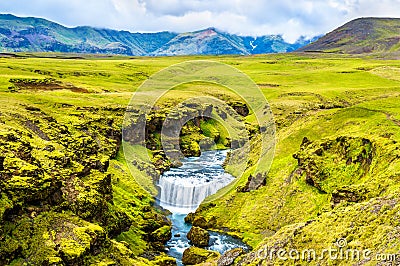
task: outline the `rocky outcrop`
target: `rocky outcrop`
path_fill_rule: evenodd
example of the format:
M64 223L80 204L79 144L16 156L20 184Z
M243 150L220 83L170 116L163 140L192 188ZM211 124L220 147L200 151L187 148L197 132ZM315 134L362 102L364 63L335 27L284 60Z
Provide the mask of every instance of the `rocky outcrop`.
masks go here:
M188 231L187 237L191 242L194 245L198 247L207 247L209 244L210 235L209 235L208 231L196 226L192 226L192 227L189 232Z
M248 178L248 180L244 186L239 186L235 189L239 192L248 192L259 189L261 187L266 185L266 183L267 175L264 173L257 173L255 176L251 175Z
M213 216L209 219L208 220L199 214L197 213L189 213L184 219L186 223L190 223L191 224L194 226L199 227L205 229L215 228L217 221L215 217Z
M298 161L299 174L305 172L305 181L310 185L315 187L323 192L330 193L335 189L345 185L351 184L368 173L376 149L370 139L344 136L333 139L330 139L319 142L313 142L304 137L299 151L292 156ZM332 178L339 175L343 176L341 183L337 181L333 182Z
M333 205L336 205L342 202L360 202L365 200L368 192L368 189L364 187L360 186L346 186L336 189L332 192L332 196L331 201Z
M27 260L36 265L62 264L75 265L83 265L97 257L100 253L107 257L111 254L116 260L124 260L127 265L132 265L132 248L112 239L130 230L133 224L138 228L129 233L141 241L148 241L149 250L164 250L164 244L170 236L170 223L165 216L157 212L150 206L151 201L145 200L136 207L132 206L121 208L120 201L115 201L114 185L125 172L121 169L110 169L121 143L121 135L119 127L121 110L110 108L86 108L60 104L61 114L56 119L34 106L14 106L19 113L3 112L0 117L7 123L2 125L0 136L0 265L7 265L14 260ZM127 193L143 197L138 190ZM146 205L146 209L141 209L141 205ZM140 210L141 216L136 216ZM6 223L11 226L5 228Z
M240 115L244 117L248 116L249 114L249 109L245 103L237 102L233 102L228 104Z
M194 265L202 263L209 261L215 261L219 258L220 254L218 252L212 251L207 250L196 247L192 247L188 248L184 251L182 259L182 263L186 265Z

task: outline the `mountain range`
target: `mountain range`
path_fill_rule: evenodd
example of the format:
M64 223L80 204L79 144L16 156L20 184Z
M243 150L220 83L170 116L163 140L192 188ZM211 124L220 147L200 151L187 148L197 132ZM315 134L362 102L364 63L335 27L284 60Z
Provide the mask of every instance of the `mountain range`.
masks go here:
M143 33L133 33L126 31L120 31L108 29L103 29L85 26L69 28L42 18L26 17L19 17L9 14L0 14L0 52L65 52L78 53L134 55L143 56L215 54L237 54L244 55L270 53L290 52L302 47L317 39L317 37L310 40L303 37L292 44L285 41L281 35L269 35L257 37L241 36L220 31L214 28L210 28L198 31L178 34L173 32Z

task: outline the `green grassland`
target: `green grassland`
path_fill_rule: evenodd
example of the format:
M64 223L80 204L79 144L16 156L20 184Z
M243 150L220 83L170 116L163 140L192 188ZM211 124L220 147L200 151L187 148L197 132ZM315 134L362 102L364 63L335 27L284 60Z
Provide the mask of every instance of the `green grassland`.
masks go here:
M400 120L400 61L329 54L277 54L255 56L188 57L131 57L67 59L60 55L49 58L26 56L15 58L0 58L0 252L0 263L16 265L32 264L107 265L167 265L172 260L162 255L162 240L168 238L169 225L163 213L152 207L153 201L149 194L139 187L132 176L147 178L162 167L146 166L149 170L129 169L120 146L120 134L125 109L138 86L150 76L168 66L189 60L204 59L226 63L249 75L258 85L271 105L277 128L277 141L275 157L265 185L255 190L244 192L240 188L245 186L255 166L250 165L245 174L231 190L222 197L200 207L194 216L216 221L211 227L241 238L255 250L236 261L244 265L260 262L256 252L266 247L325 249L339 238L346 238L349 246L373 250L374 254L378 252L398 252L400 244L399 238ZM179 101L195 96L205 95L214 96L226 101L241 101L230 90L210 84L194 83L177 86L158 102L162 112ZM226 132L214 120L206 120L198 127L189 123L183 141L189 146L205 137L219 137L218 148L226 148ZM326 265L347 265L345 261L323 260ZM150 142L159 149L159 137L155 131ZM149 153L156 165L160 159L152 149ZM294 261L267 261L263 263L290 264ZM257 132L253 131L253 145L257 150ZM250 127L256 122L250 115L247 119Z

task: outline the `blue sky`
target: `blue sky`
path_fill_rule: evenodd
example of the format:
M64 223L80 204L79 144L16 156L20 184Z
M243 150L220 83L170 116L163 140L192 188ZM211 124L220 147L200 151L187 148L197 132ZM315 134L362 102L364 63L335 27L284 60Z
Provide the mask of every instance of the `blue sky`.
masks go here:
M310 37L328 32L354 18L370 16L383 17L400 17L400 0L294 0L175 0L38 0L0 0L0 13L10 13L22 16L34 16L46 18L68 26L86 25L139 32L150 32L167 30L177 32L193 31L209 27L214 27L232 33L246 35L282 34L286 40L292 42L302 35Z

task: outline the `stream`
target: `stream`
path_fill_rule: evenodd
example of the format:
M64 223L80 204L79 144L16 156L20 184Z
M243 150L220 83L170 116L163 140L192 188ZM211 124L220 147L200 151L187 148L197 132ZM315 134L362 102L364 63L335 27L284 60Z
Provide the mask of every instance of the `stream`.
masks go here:
M167 242L168 254L176 259L178 265L183 265L181 261L184 250L191 246L186 236L192 226L184 222L185 216L190 212L194 212L203 200L208 196L214 194L220 189L226 186L234 180L234 177L224 171L222 166L227 154L227 150L203 151L200 157L190 157L182 159L182 166L178 168L172 168L161 176L158 185L160 189L159 205L173 213L169 217L172 222L172 238ZM228 235L223 234L210 231L210 238L209 245L206 249L217 251L221 254L234 248L240 247L247 250L247 246L239 240Z

